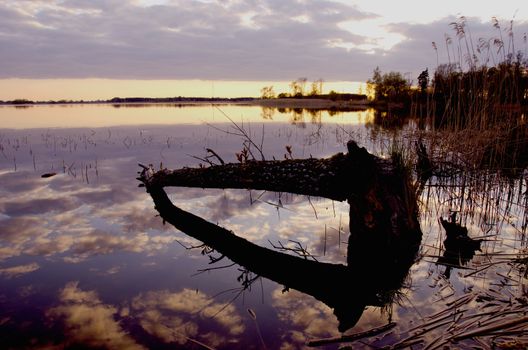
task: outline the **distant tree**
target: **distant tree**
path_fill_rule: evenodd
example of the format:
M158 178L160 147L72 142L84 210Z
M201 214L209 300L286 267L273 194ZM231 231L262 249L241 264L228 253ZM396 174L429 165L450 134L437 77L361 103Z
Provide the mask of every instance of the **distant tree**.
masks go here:
M374 69L372 78L367 80L367 93L370 97L371 95L376 100L380 99L380 96L378 95L377 86L380 86L382 83L382 77L380 68L378 66Z
M296 79L289 84L289 86L291 90L291 96L303 95L301 93L300 87Z
M391 72L382 74L380 69L377 66L371 79L367 80L367 93L371 96L373 95L375 100L381 101L385 100L391 102L402 101L408 97L410 89L410 83L400 72Z
M383 74L383 77L381 87L379 94L385 99L392 101L400 100L404 98L408 95L409 89L409 84L408 80L403 77L401 73L397 72L390 72Z
M328 95L329 95L330 100L334 101L338 99L339 93L334 90L331 90Z
M319 79L313 82L312 81L310 95L314 96L317 95L321 95L323 92L323 79Z
M275 94L273 86L266 86L261 89L261 98L266 99L270 99L275 98Z
M16 99L9 102L9 103L17 105L26 104L34 104L34 101L26 99Z
M305 94L305 89L307 81L307 78L303 77L299 78L297 80L300 87L300 91L302 96L306 95Z
M292 92L291 96L296 97L300 97L304 96L306 83L307 82L307 78L299 78L296 80L292 81L289 85L292 91Z
M425 69L427 70L422 71L418 77L418 85L422 94L425 93L429 84L429 77L428 68Z
M319 95L319 92L317 84L314 82L312 82L311 87L309 94L310 96L314 96Z

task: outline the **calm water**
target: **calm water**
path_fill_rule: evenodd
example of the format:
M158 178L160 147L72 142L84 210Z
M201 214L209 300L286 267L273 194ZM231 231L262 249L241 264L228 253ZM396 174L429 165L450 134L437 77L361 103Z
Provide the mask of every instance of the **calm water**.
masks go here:
M316 299L266 279L259 279L244 291L238 278L243 273L238 266L202 271L214 267L230 265L228 258L209 265L210 257L200 249L186 249L201 244L161 221L148 194L137 185L138 162L171 168L200 165L208 147L215 150L225 161L236 162L235 154L242 149L243 139L235 134L227 115L262 143L267 158L283 159L289 144L295 158L324 157L346 150L346 141L353 139L376 155L387 156L391 140L415 129L411 122L401 130L385 130L374 123L374 112L315 113L265 110L252 106L113 106L89 105L75 106L0 107L0 336L3 348L62 348L66 347L139 348L302 349L308 340L341 335L332 309ZM448 307L467 308L477 313L504 307L514 308L525 296L524 269L510 263L513 256L523 257L527 182L517 180L503 181L491 174L479 183L475 179L431 180L420 196L422 244L417 258L393 306L366 308L352 333L387 324L389 319L398 325L384 336L364 340L375 345L394 344L412 334L413 328ZM208 190L179 188L169 190L172 201L182 208L229 229L255 243L271 248L272 244L298 242L320 261L345 264L348 232L348 204L319 198L241 190ZM487 236L481 250L468 264L446 276L446 266L435 264L443 250L438 218L449 216L449 210L460 210L471 236ZM449 325L427 334L427 341L435 340ZM481 294L495 297L492 306L484 305ZM341 281L363 289L363 280ZM457 344L462 348L476 345L469 340ZM365 343L353 343L353 348L365 348ZM41 178L44 173L58 173L50 178ZM464 180L463 191L456 190ZM462 300L470 292L475 296Z

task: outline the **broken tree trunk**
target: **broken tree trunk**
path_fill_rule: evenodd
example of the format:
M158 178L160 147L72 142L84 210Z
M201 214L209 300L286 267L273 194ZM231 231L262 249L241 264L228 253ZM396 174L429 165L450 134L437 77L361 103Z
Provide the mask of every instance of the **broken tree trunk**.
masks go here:
M388 295L399 288L414 260L422 236L417 219L416 199L405 170L399 163L374 157L353 142L348 142L348 154L340 153L326 159L315 159L272 161L254 161L238 164L226 164L194 169L162 170L156 172L151 168L145 167L139 178L153 198L156 208L162 218L183 232L197 239L255 273L284 285L312 295L332 307L340 322L340 329L345 330L354 325L366 305L382 305L389 299ZM239 188L286 192L348 201L350 205L350 232L347 265L322 263L300 258L255 245L227 230L180 209L172 204L163 188L169 186L216 188Z
M348 200L348 194L360 191L368 177L372 175L373 171L390 173L392 170L389 162L381 159L376 159L363 149L351 144L348 155L340 153L326 159L296 159L265 161L248 161L244 163L234 163L198 168L185 168L173 170L162 170L155 173L149 181L151 185L165 187L170 186L208 188L221 188L266 190L277 192L285 192L313 196L319 196L340 201Z

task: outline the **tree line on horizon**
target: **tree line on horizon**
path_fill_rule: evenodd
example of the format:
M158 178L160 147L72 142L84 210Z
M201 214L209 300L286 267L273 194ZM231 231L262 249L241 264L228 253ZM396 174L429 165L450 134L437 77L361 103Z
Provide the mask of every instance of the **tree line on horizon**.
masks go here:
M274 91L274 85L264 86L261 90L261 99L273 99L277 98L282 99L294 98L299 99L308 99L312 98L336 100L367 100L367 95L360 93L357 94L353 93L341 93L331 90L328 94L324 94L323 91L324 80L320 78L310 83L309 89L307 88L308 80L305 76L289 82L290 92L282 92L278 94Z
M226 101L231 102L241 102L254 100L256 98L250 97L237 97L233 98L211 97L185 97L180 96L176 97L162 97L158 98L142 97L115 97L111 99L101 100L67 100L63 99L59 100L37 101L26 99L17 99L5 101L0 101L0 105L22 105L45 104L72 104L95 103L107 103L111 104L132 103L168 103L191 102L222 102Z

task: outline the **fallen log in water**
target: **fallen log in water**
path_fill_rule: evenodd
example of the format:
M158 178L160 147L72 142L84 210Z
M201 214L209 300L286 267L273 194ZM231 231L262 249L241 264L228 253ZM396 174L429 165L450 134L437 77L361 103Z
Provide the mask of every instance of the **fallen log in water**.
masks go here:
M339 153L329 158L323 159L296 159L261 161L249 161L241 163L233 163L197 168L184 168L173 170L161 170L156 172L148 179L149 185L162 187L173 186L183 187L249 189L283 192L314 196L319 196L341 201L348 199L348 194L361 192L365 185L377 171L390 173L392 169L389 161L375 158L364 149L350 143L348 154Z
M404 169L398 162L378 158L349 141L347 154L340 153L326 159L306 159L275 161L251 161L243 163L215 165L205 168L166 170L155 171L152 167L144 167L139 178L150 194L161 217L183 232L195 238L258 275L271 279L288 287L310 294L332 307L340 322L340 330L348 329L356 323L366 305L383 306L395 290L399 289L416 254L421 237L414 190ZM163 188L168 186L215 188L239 188L286 192L348 201L350 205L350 233L347 256L348 265L321 263L286 254L256 245L219 226L206 221L173 205Z

